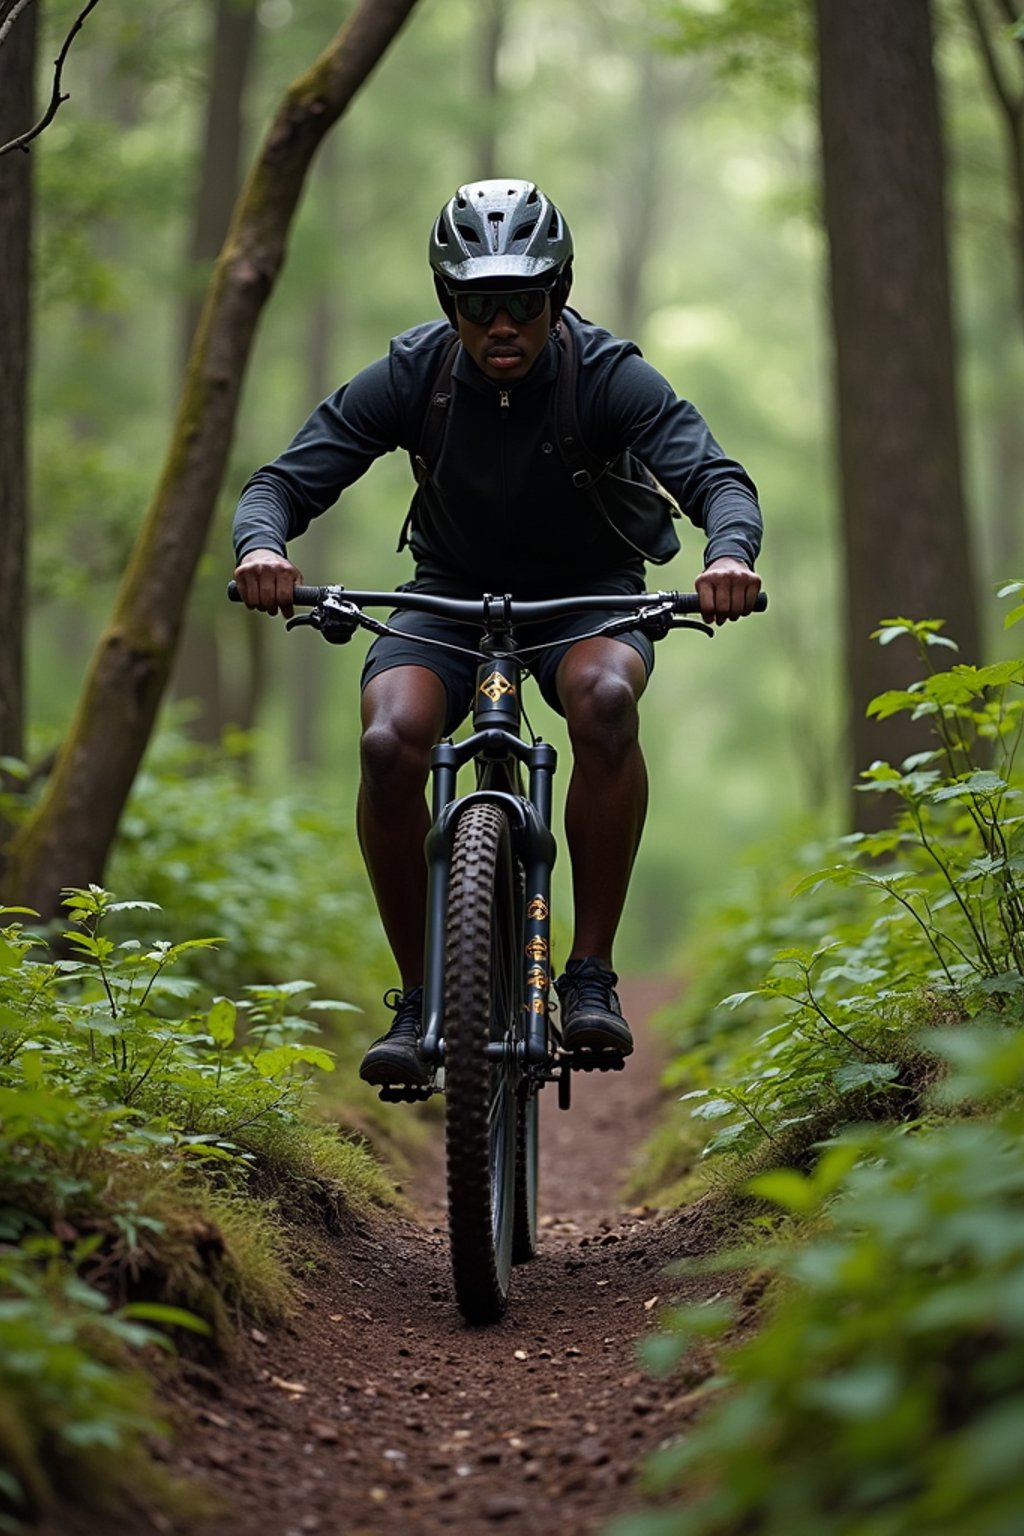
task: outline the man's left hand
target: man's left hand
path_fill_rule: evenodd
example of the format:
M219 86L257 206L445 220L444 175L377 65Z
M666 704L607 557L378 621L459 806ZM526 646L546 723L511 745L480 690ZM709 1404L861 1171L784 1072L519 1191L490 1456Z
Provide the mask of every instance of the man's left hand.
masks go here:
M696 580L695 587L699 597L702 617L706 623L721 624L750 614L761 588L761 579L738 558L723 556L711 562Z

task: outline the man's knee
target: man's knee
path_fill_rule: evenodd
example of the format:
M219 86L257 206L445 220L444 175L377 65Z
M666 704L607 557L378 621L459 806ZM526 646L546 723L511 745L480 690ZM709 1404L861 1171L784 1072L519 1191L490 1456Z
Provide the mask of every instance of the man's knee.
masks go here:
M636 746L639 728L638 698L646 679L646 670L638 653L618 646L611 659L597 655L575 657L569 652L559 676L559 690L571 738L577 752L590 749L614 761Z
M444 686L436 675L423 668L396 668L374 677L364 691L362 702L362 728L360 754L364 784L373 789L399 788L407 790L426 782L430 752L443 730L446 702Z

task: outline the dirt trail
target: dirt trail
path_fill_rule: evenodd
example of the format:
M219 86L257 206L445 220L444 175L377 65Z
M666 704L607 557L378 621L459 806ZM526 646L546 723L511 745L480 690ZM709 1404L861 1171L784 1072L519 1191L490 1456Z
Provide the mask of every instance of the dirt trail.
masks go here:
M369 1221L357 1227L330 1268L306 1282L303 1306L288 1328L246 1339L240 1359L219 1375L195 1369L180 1404L190 1422L176 1460L224 1498L225 1513L186 1532L158 1517L157 1528L181 1536L374 1536L378 1533L507 1532L511 1536L595 1533L609 1516L637 1503L632 1484L638 1461L687 1413L686 1383L654 1384L635 1365L634 1340L649 1328L669 1287L662 1268L701 1241L684 1215L618 1209L616 1193L658 1109L658 1062L645 1019L667 988L649 983L622 987L624 1005L638 1036L638 1050L623 1073L575 1077L573 1110L562 1115L550 1089L542 1097L542 1248L537 1260L516 1270L509 1314L498 1327L469 1330L455 1311L448 1272L440 1151L417 1176L418 1221ZM710 1294L720 1282L704 1280L687 1284L689 1295Z

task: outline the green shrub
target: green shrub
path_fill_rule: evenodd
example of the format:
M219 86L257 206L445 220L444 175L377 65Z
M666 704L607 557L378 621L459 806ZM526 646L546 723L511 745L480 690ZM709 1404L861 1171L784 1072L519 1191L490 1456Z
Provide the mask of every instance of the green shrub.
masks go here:
M900 1118L915 1114L918 1097L934 1071L920 1025L1024 1015L1024 821L1018 810L1022 785L1016 761L1024 723L1024 702L1015 695L1024 679L1024 658L982 668L958 665L875 701L871 712L882 715L903 709L932 720L939 744L896 769L878 762L864 776L866 792L897 795L901 807L892 827L874 835L857 834L840 840L832 863L790 883L788 910L775 905L757 923L756 959L763 955L765 936L785 928L791 941L775 951L768 973L748 989L731 993L715 1012L715 1024L736 1009L746 1021L685 1052L670 1067L669 1081L697 1083L685 1096L698 1119L720 1125L704 1149L786 1162L845 1122L869 1117ZM949 644L934 621L883 623L881 641L910 635L926 662L936 646Z
M663 1450L648 1466L647 1486L652 1491L678 1490L684 1502L669 1513L625 1522L618 1536L724 1536L747 1531L769 1536L976 1536L1008 1536L1024 1527L1024 1225L1024 1115L998 1124L975 1121L942 1125L921 1136L893 1131L860 1134L838 1147L840 1189L822 1229L805 1242L756 1249L756 1263L772 1269L780 1281L773 1310L759 1335L726 1351L707 1396L713 1404L693 1432ZM649 1364L671 1371L695 1338L720 1333L725 1324L720 1307L679 1310L648 1348ZM815 1216L833 1181L782 1170L752 1182L752 1192L801 1217ZM730 1261L748 1266L750 1252Z
M764 1326L755 1338L728 1341L705 1388L706 1413L649 1463L648 1487L680 1502L615 1526L618 1536L840 1536L1011 1536L1024 1527L1024 914L1024 823L1017 755L1024 728L1024 660L986 668L955 666L875 702L874 713L906 708L933 719L939 746L896 769L877 763L865 777L870 792L895 792L902 807L890 831L842 841L842 860L802 878L796 887L819 921L822 900L839 891L843 912L812 947L786 946L763 981L728 1003L757 1017L750 1033L735 1029L712 1065L716 1085L696 1090L699 1116L727 1121L706 1150L742 1152L730 1162L734 1184L758 1162L762 1171L741 1185L762 1211L760 1243L715 1261L720 1270L758 1267L773 1275ZM720 1340L740 1318L729 1302L670 1311L642 1349L650 1369L671 1374L696 1340ZM925 657L944 640L935 624L898 621L882 626L882 641L910 634Z
M312 1115L306 1102L307 1074L333 1070L333 1055L316 1041L315 1017L350 1005L310 999L310 982L249 986L241 1000L203 999L194 979L170 976L172 966L217 944L214 939L114 940L108 929L122 917L151 911L149 903L119 902L97 886L65 893L71 922L63 958L36 957L39 942L15 920L0 932L0 1350L6 1325L23 1329L27 1353L5 1352L0 1374L0 1489L10 1508L35 1509L51 1487L40 1469L58 1446L56 1485L66 1490L75 1476L69 1446L92 1446L89 1435L104 1436L114 1464L139 1459L148 1418L124 1348L148 1338L131 1319L205 1333L216 1348L229 1345L238 1317L277 1318L289 1308L294 1283L287 1259L303 1246L296 1223L336 1229L346 1212L395 1199L391 1185L363 1145Z
M198 932L219 934L223 944L191 954L187 968L213 990L234 995L246 984L305 976L327 993L341 993L363 1008L377 1007L383 991L394 982L391 963L359 853L349 811L310 785L271 795L245 778L245 741L218 750L201 746L166 732L157 739L136 782L120 828L109 875L111 885L146 898L160 907L159 928L140 915L134 930L139 938L158 933L178 941ZM378 1029L355 1015L345 1021L365 1047L365 1032Z

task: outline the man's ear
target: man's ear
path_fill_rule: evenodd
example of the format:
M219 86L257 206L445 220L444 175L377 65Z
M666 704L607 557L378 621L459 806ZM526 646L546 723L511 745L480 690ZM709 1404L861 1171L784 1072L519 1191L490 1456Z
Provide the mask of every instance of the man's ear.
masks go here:
M571 258L563 268L560 274L551 299L551 318L552 328L556 325L567 302L572 286L573 275L572 270L572 263Z
M443 311L453 328L457 329L456 312L454 302L447 288L439 277L435 275L434 280L435 291L440 305Z

